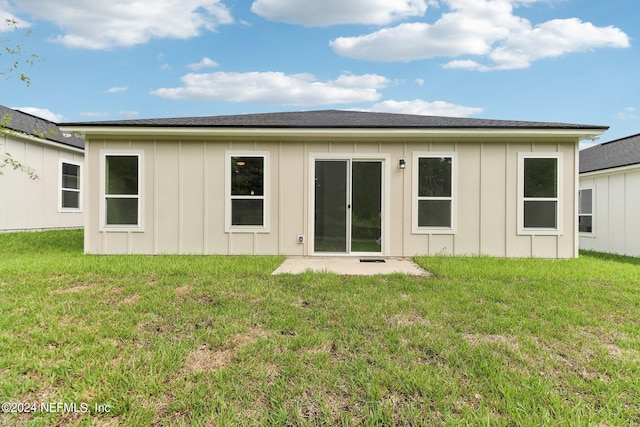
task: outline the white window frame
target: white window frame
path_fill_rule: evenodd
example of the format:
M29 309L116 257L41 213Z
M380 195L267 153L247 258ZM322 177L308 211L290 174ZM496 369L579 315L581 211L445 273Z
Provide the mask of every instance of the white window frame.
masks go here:
M412 234L455 234L457 229L457 184L458 176L457 167L458 161L456 152L414 152L412 162ZM452 165L451 170L451 183L452 187L451 192L451 197L423 197L419 196L419 187L418 183L419 177L419 159L422 158L451 158ZM451 226L447 227L421 226L418 225L418 206L421 200L451 200Z
M578 231L579 229L579 218L582 216L591 216L591 232L587 232L579 231L579 235L587 237L595 237L595 224L594 217L595 219L596 196L595 186L587 186L579 188L578 207ZM579 210L581 210L581 203L580 192L584 191L586 190L591 191L591 213L583 213Z
M106 150L100 150L100 190L99 213L99 230L103 232L144 232L144 226L143 221L144 215L144 184L143 180L144 174L144 154L143 150L129 150L125 149L115 150ZM106 200L109 196L113 197L118 195L106 195L106 158L112 156L133 156L138 157L138 193L136 196L132 195L123 195L117 197L128 198L137 198L138 202L138 213L137 224L133 225L110 225L106 224Z
M563 211L562 206L564 201L563 192L563 152L518 152L518 165L517 190L518 194L517 209L517 219L518 235L563 235ZM524 198L524 165L525 159L535 158L546 159L551 158L557 160L557 175L556 179L557 187L556 198ZM555 201L557 206L556 213L556 228L546 228L532 227L526 228L524 225L524 207L525 201Z
M242 150L238 151L234 150L226 150L225 156L225 232L230 233L268 233L270 230L269 212L270 200L270 163L269 152L265 151ZM232 196L231 191L231 157L258 157L263 158L263 196ZM261 226L251 225L232 225L232 200L238 199L259 199L263 200L263 223Z
M58 167L58 212L62 213L67 212L82 212L83 202L83 181L82 177L83 171L83 162L61 158L60 157ZM67 164L74 165L79 167L78 178L78 189L64 188L63 185L63 164ZM76 192L78 193L78 208L63 207L63 191Z

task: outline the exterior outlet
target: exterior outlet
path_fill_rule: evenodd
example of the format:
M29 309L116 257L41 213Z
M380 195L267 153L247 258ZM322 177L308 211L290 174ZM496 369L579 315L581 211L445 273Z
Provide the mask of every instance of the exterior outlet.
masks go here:
M303 244L305 239L304 236L305 235L298 235L297 238L297 243L299 244Z

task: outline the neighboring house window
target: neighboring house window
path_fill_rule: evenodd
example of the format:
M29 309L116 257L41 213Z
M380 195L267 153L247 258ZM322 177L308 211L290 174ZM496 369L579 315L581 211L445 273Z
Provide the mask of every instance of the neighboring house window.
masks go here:
M227 152L227 202L226 217L227 231L266 231L267 227L267 185L268 153L231 153Z
M77 162L66 160L60 160L59 189L59 205L61 211L81 211L81 164Z
M418 233L423 232L428 233L441 232L450 233L454 230L455 208L455 169L456 158L454 154L425 153L416 153L414 157L413 182L414 205L413 210L413 232Z
M103 194L101 210L101 223L104 229L113 231L137 229L141 228L141 200L142 152L136 151L129 152L123 151L121 152L103 152L102 171L101 175Z
M579 190L579 232L582 233L593 234L593 201L594 201L592 188L588 188Z
M560 201L561 153L547 154L521 154L519 161L519 178L518 189L520 196L518 211L519 230L521 234L560 234Z

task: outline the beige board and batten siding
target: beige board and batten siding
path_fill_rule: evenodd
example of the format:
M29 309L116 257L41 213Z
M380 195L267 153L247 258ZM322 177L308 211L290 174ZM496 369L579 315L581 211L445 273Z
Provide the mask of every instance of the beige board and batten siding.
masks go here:
M586 173L580 175L580 189L592 189L594 201L593 206L593 228L592 233L580 233L579 242L581 249L640 257L640 214L640 197L638 197L640 186L640 165L631 166Z
M576 180L577 138L477 138L417 137L407 138L343 137L285 138L263 137L257 138L181 139L166 137L159 139L87 139L86 160L91 172L87 180L91 191L86 200L86 211L94 211L100 207L99 175L101 150L137 150L143 153L143 226L140 231L116 232L100 231L99 215L89 215L85 233L85 252L101 254L128 253L151 254L268 254L307 255L311 253L312 216L310 212L310 158L321 153L370 156L387 160L386 219L388 240L384 255L401 256L447 254L452 255L486 255L519 257L569 258L577 255ZM561 203L561 232L555 235L519 235L517 222L518 196L518 153L562 153ZM457 164L455 228L452 232L414 233L412 227L412 208L414 201L412 174L415 152L454 153ZM268 205L268 230L264 232L226 232L225 224L225 168L228 152L252 152L268 153L269 170ZM406 170L397 168L398 158L406 159ZM307 236L304 244L298 244L297 235Z
M81 174L84 155L81 149L50 142L44 139L15 133L8 135L0 136L0 153L7 154L20 163L33 169L39 179L30 179L29 175L23 171L5 167L0 176L0 231L38 230L64 228L78 228L84 226L83 209L70 209L64 210L60 208L60 188L61 160L80 165ZM81 195L83 190L81 185Z
M433 142L427 145L428 151L456 153L457 167L455 229L453 233L411 234L411 210L407 209L404 216L405 230L404 255L426 254L431 255L485 255L507 257L569 258L577 255L575 235L576 221L575 215L576 167L575 161L577 150L575 140L563 140L541 142L533 139L512 139L504 140L470 140L450 142ZM560 218L561 231L553 235L519 234L517 221L518 199L518 153L528 154L541 153L561 153L563 175L561 179ZM407 152L425 151L425 144L408 143L406 147ZM405 192L412 185L405 179ZM410 203L405 196L405 204Z

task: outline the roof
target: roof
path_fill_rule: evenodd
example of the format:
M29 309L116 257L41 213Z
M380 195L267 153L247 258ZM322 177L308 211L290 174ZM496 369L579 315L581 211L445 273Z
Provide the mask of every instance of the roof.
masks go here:
M579 172L582 173L592 172L637 164L640 164L640 134L631 136L600 144L580 151L579 156L579 164L580 162Z
M4 127L16 132L22 133L76 148L84 149L84 139L63 133L54 122L26 113L0 105L0 122ZM3 119L8 116L8 121L5 123Z
M296 128L319 129L327 128L334 129L348 128L353 129L395 129L399 128L426 129L471 129L482 128L505 129L536 129L607 130L606 126L581 125L577 124L498 120L431 116L387 113L381 113L335 110L321 110L319 111L308 111L193 117L145 119L64 123L60 126L67 127L200 127L214 128L218 127L231 128Z

